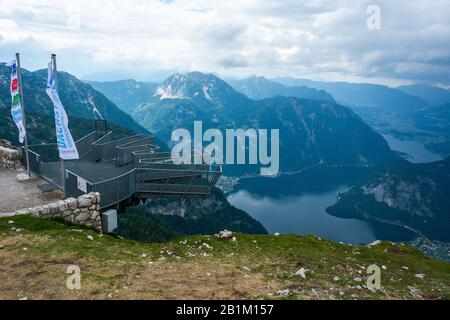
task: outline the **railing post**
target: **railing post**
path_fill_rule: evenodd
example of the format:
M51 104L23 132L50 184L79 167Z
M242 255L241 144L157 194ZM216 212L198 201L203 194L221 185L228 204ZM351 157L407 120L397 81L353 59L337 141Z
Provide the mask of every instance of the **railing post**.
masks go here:
M119 179L116 179L116 207L118 211L119 209Z

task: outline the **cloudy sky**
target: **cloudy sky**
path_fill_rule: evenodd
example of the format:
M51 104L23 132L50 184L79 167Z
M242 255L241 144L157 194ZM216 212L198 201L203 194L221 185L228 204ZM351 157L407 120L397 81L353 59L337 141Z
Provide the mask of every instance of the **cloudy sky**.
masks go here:
M81 77L108 72L111 77L130 76L142 79L153 76L156 70L199 71L216 73L220 75L241 77L255 74L269 77L288 76L321 80L371 82L393 85L415 82L425 82L450 87L450 4L448 0L375 0L367 1L283 0L275 1L259 0L220 1L135 0L79 1L44 0L0 0L0 61L10 61L16 51L22 52L22 66L32 70L43 68L46 64L50 53L57 53L59 68ZM367 28L367 7L377 4L381 13L381 27L378 31Z

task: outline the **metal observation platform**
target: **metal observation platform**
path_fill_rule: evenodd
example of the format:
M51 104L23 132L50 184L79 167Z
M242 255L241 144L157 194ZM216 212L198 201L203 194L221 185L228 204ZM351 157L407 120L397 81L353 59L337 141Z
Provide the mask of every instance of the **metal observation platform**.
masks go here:
M85 193L96 192L101 193L101 207L106 208L118 205L122 202L153 197L179 197L183 203L186 197L207 195L220 177L222 170L221 165L197 164L174 164L171 159L171 152L162 152L155 142L155 136L142 134L123 137L117 139L113 139L113 132L107 130L107 123L103 120L95 120L95 131L75 142L80 156L78 160L64 160L65 191L68 196L77 197ZM29 162L30 170L58 188L63 189L61 165L56 144L29 145ZM23 157L25 161L25 151Z

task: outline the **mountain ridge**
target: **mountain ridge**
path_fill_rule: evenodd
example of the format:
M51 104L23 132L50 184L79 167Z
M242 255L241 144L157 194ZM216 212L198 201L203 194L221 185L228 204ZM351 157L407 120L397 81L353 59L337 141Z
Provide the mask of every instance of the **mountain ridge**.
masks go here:
M128 129L137 133L147 133L149 132L133 120L128 114L121 110L102 93L96 90L90 85L79 80L74 76L61 70L58 74L60 98L70 119L71 117L89 119L94 119L95 117L93 110L94 106L106 120L111 123ZM28 119L28 114L39 114L52 116L54 107L52 103L45 92L47 77L47 70L43 69L32 72L22 68L24 100L27 117ZM0 110L5 116L9 111L11 98L9 90L10 68L3 65L0 68Z

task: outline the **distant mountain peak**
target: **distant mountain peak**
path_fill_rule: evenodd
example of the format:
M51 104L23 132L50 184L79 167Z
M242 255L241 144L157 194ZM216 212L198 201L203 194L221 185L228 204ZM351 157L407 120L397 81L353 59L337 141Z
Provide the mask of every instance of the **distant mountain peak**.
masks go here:
M160 100L167 99L181 99L192 100L198 102L205 102L220 103L223 99L225 95L239 95L229 84L212 74L207 74L196 71L195 72L183 73L178 73L174 74L167 79L155 89L154 97L159 97Z

